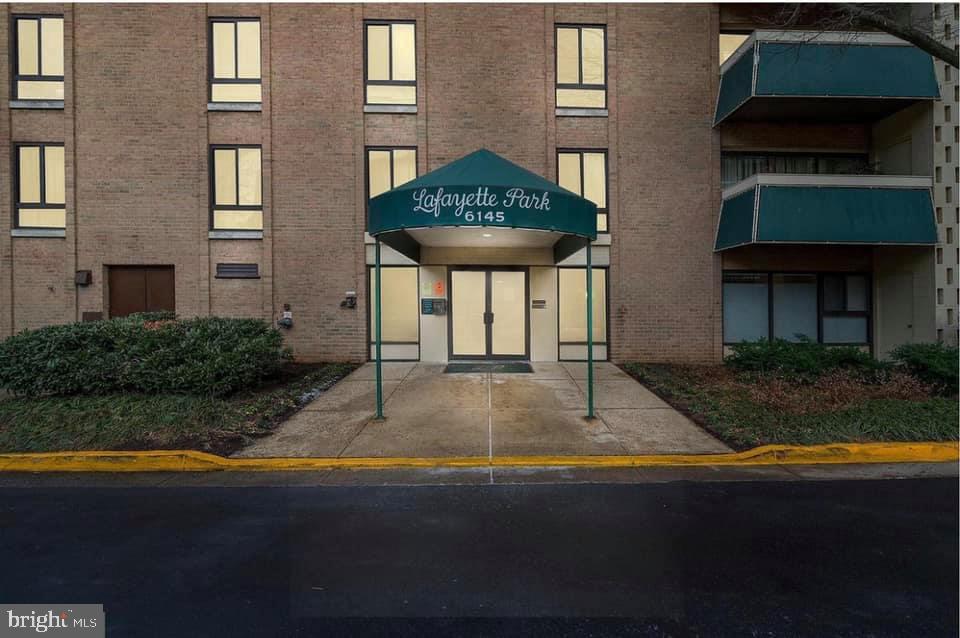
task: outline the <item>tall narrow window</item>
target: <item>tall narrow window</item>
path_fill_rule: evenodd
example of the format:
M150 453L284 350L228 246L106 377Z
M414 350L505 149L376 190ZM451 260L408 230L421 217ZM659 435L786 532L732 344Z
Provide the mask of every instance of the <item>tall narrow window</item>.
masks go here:
M606 151L595 151L563 150L557 154L558 185L577 194L596 204L598 210L597 221L597 232L608 232L607 184L608 180L607 173Z
M558 268L559 344L579 345L587 343L586 314L587 309L586 288L586 268ZM606 320L606 269L592 268L593 282L592 296L593 300L593 342L598 345L607 343Z
M383 193L414 179L417 175L416 148L367 148L367 181L368 199Z
M824 275L822 281L822 307L821 318L822 342L830 344L861 344L868 343L869 331L870 296L868 276L862 275Z
M419 318L418 267L407 267L389 266L381 268L382 283L381 290L383 313L381 324L382 336L382 344L414 344L419 342ZM375 342L376 336L375 318L376 314L376 269L368 268L370 298L369 327L369 336L371 345Z
M210 44L210 93L209 98L211 102L256 103L261 102L261 53L260 20L256 18L215 18L210 20L209 40Z
M561 108L606 108L606 26L557 25L556 30L556 107Z
M65 228L65 191L64 146L60 144L44 144L16 145L16 168L17 174L15 180L17 197L16 216L16 228Z
M45 100L62 101L64 97L64 22L62 16L15 16L13 21L15 45L14 50L15 58L13 92L13 98L19 100Z
M416 57L415 22L367 22L365 26L365 72L366 76L365 99L367 105L416 105Z
M261 148L257 146L218 146L211 146L211 227L215 230L262 230L261 171Z

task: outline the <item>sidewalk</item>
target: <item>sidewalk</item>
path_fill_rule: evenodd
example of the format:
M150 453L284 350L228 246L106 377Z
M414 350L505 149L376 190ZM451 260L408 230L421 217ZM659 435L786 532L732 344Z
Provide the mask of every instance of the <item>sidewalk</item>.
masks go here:
M534 363L534 373L483 373L443 374L444 364L383 363L384 422L372 420L375 403L375 365L367 363L280 426L277 431L239 452L236 457L475 457L565 455L705 454L732 451L611 363L595 363L595 401L598 419L586 420L586 363Z

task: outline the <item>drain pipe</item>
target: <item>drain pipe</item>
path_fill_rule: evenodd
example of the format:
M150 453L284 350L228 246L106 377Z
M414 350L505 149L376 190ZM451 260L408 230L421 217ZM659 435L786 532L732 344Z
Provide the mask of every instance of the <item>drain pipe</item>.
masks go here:
M376 273L375 282L375 331L376 335L375 350L376 392L376 419L380 420L384 419L383 408L382 383L382 354L381 350L382 328L381 295L381 243L378 237L375 241L375 269Z

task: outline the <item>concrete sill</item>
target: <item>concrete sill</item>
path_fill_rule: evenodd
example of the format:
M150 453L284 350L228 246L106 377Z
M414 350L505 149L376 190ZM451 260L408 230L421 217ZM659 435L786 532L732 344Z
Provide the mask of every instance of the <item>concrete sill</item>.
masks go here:
M363 110L364 113L402 114L417 114L417 105L364 105Z
M232 111L255 112L262 112L262 103L258 102L257 103L229 102L208 102L207 107L208 111Z
M213 240L263 240L263 231L237 231L215 230L208 232L208 239Z
M11 237L32 238L65 238L65 229L44 229L16 228L11 230Z
M64 110L64 100L11 100L9 103L9 108L14 109L55 109Z
M559 117L607 117L609 113L608 109L584 108L556 108L555 115Z

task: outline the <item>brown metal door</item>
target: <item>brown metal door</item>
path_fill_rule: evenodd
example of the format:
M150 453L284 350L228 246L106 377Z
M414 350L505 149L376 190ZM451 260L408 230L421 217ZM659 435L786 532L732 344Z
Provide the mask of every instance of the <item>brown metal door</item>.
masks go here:
M138 312L170 310L175 312L175 285L174 270L173 266L139 267L114 266L109 268L109 317L121 317Z

